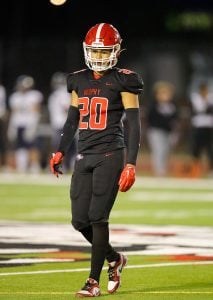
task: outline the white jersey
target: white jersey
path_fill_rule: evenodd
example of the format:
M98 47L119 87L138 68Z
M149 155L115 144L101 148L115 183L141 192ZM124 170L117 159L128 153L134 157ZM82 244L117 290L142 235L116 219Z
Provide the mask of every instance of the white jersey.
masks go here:
M5 115L6 111L6 93L5 89L1 84L0 86L0 118L1 118Z
M9 98L9 105L11 110L11 114L10 121L14 127L23 127L34 126L38 124L40 117L40 111L38 108L43 100L43 96L41 92L36 90L28 90L30 91L22 92L14 92Z
M59 129L63 128L63 126L66 120L69 107L70 107L70 95L67 91L66 86L59 88L51 93L48 99L48 108L51 126L54 129Z
M36 137L38 124L40 120L41 113L40 107L43 100L43 95L40 91L34 90L31 90L23 92L18 91L13 93L9 98L9 104L11 111L8 130L8 137L11 142L17 138L17 132L18 128L25 128L25 139L28 141L33 141Z
M206 99L202 99L204 98L198 93L192 93L191 96L191 101L194 114L195 113L192 118L192 125L196 127L213 127L213 113L207 113L207 108L211 108L213 111L213 93L209 93Z

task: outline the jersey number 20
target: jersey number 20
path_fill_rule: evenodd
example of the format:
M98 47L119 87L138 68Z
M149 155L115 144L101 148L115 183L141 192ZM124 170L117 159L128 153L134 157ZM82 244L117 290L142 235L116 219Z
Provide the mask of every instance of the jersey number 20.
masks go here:
M87 129L102 130L106 128L107 120L107 116L108 100L107 98L97 97L92 97L90 101L88 97L81 97L83 98L79 98L79 102L80 110L79 108L80 114L79 130L80 129Z

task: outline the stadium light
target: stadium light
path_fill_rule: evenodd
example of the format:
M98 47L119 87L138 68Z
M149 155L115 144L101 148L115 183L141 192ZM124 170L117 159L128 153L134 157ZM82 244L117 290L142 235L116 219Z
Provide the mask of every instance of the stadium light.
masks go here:
M68 0L49 0L51 4L56 5L57 6L62 5Z

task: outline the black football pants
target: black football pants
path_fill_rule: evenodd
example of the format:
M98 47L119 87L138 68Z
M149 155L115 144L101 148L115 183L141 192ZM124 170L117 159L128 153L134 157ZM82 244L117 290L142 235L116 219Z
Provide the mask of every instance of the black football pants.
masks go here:
M108 219L118 191L118 183L121 172L123 168L124 160L124 155L123 150L118 150L109 153L92 155L78 155L76 161L71 183L71 191L70 191L72 210L72 223L75 229L80 231L87 240L92 244L91 261L91 267L89 277L94 279L99 282L102 269L106 257L110 262L110 259L115 260L119 258L119 254L113 249L109 243L109 236Z
M72 177L70 189L71 206L72 216L72 224L76 230L81 230L92 224L107 222L118 191L118 183L121 172L124 166L124 149L113 151L103 154L98 154L78 155L76 159L74 170Z

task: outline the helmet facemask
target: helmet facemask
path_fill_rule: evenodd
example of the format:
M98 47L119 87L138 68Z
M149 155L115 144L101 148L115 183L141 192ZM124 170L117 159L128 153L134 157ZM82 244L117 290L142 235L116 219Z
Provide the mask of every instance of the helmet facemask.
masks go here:
M89 69L90 69L97 72L105 71L109 69L110 69L117 64L118 58L120 51L120 44L118 44L111 46L103 46L91 45L93 46L87 45L84 41L83 46L84 52L85 62ZM110 53L109 57L105 58L96 58L92 57L92 51L96 51L97 50L108 50L111 52Z
M88 67L90 69L94 71L99 72L105 71L114 67L117 63L120 52L121 44L122 40L119 33L116 28L112 25L107 23L100 23L93 26L87 33L83 44L85 63Z

